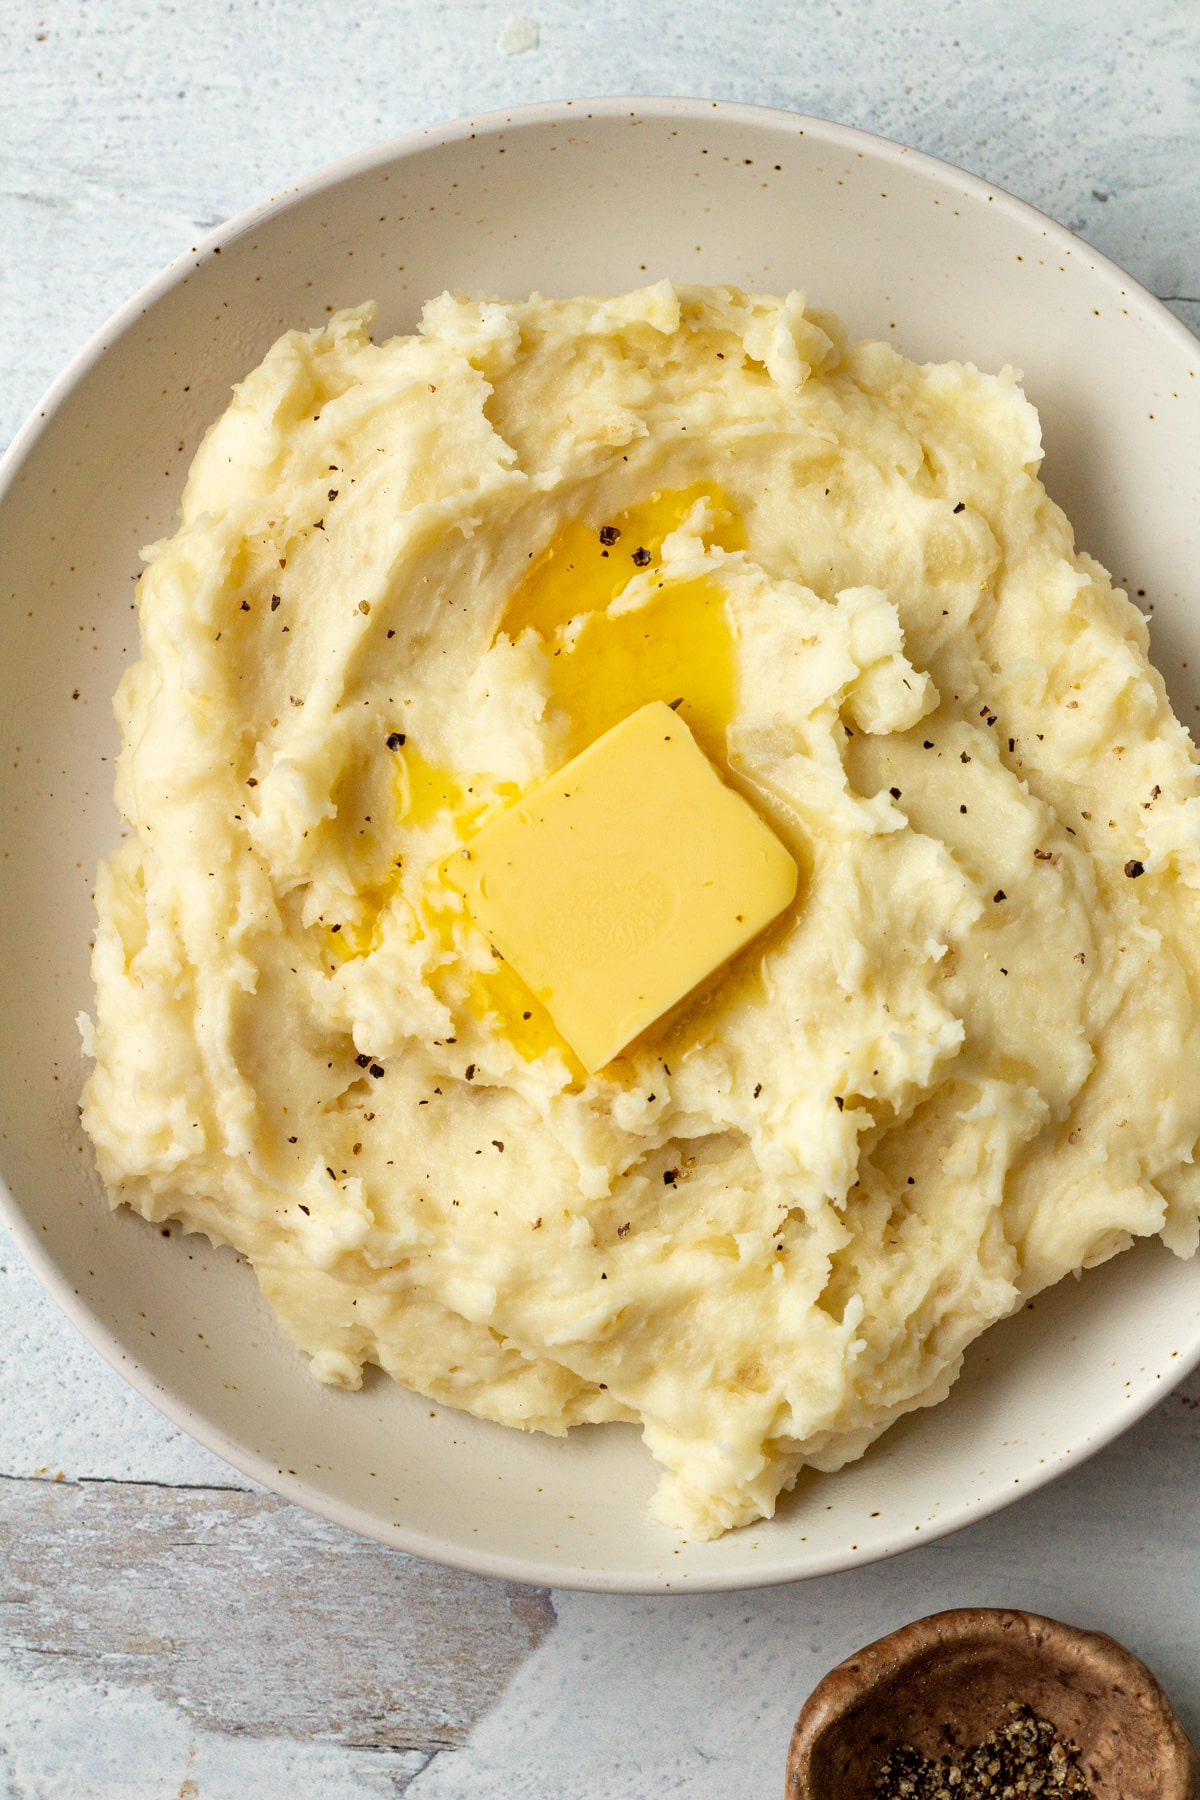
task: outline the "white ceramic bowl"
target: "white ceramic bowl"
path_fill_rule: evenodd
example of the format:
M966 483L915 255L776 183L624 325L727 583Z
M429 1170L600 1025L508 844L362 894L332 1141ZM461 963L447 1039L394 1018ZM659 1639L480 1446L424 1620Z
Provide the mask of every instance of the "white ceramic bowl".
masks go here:
M283 1495L361 1532L425 1556L531 1582L632 1591L745 1587L831 1571L925 1541L1016 1498L1127 1426L1200 1358L1200 1272L1150 1245L1050 1294L978 1343L949 1402L900 1423L861 1461L834 1477L804 1478L773 1521L708 1544L679 1544L644 1517L655 1472L632 1427L579 1430L565 1443L510 1433L434 1406L377 1377L357 1396L320 1389L275 1328L245 1266L102 1204L76 1114L82 1067L74 1014L87 1005L93 867L113 842L111 691L137 644L131 591L140 545L170 530L183 475L202 431L281 329L319 323L331 308L376 296L381 334L411 328L424 297L448 287L505 295L619 290L666 276L780 290L799 285L861 333L891 337L912 357L1019 365L1046 427L1046 483L1076 523L1079 541L1154 608L1155 650L1185 721L1197 716L1200 620L1185 589L1200 567L1200 346L1160 304L1081 242L1022 204L947 166L852 130L779 113L693 100L605 101L542 106L433 129L340 164L227 225L169 268L119 314L57 383L0 468L0 707L5 724L0 875L0 1141L9 1215L24 1253L75 1324L142 1393L211 1449Z

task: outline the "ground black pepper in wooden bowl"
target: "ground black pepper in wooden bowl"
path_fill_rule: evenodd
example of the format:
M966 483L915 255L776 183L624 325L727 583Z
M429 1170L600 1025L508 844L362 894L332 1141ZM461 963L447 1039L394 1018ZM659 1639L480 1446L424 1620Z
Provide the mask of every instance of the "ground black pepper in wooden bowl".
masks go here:
M1011 1717L965 1754L944 1754L936 1763L906 1743L890 1752L876 1775L871 1800L1019 1800L1027 1795L1041 1800L1091 1800L1094 1791L1078 1767L1077 1746L1064 1742L1052 1722L1037 1718L1028 1706L1012 1700L1006 1707Z
M787 1800L1136 1800L1200 1800L1200 1761L1153 1674L1130 1652L1104 1634L1011 1609L969 1608L944 1612L909 1624L861 1650L828 1672L802 1708L793 1731L787 1766Z

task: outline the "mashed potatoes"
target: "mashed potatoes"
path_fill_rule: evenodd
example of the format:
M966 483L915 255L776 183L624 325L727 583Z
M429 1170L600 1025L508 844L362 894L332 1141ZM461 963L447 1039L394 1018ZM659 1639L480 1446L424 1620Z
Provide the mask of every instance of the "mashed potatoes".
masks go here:
M1200 1118L1200 804L1195 753L1148 661L1144 619L1085 554L1038 481L1039 423L1011 373L914 364L787 299L664 284L619 298L499 305L445 295L427 306L418 335L372 344L369 307L279 340L208 435L189 475L178 534L152 548L140 591L142 657L121 682L118 802L133 831L101 870L85 1117L112 1200L238 1246L318 1380L354 1388L371 1361L407 1386L493 1421L557 1434L583 1421L636 1420L664 1471L655 1516L694 1537L767 1516L804 1464L829 1471L858 1456L896 1416L945 1396L971 1339L1046 1285L1156 1233L1180 1256L1196 1247ZM475 929L440 866L473 830L649 699L677 701L697 740L789 848L802 870L795 904L724 972L597 1074L585 1077L543 1009Z

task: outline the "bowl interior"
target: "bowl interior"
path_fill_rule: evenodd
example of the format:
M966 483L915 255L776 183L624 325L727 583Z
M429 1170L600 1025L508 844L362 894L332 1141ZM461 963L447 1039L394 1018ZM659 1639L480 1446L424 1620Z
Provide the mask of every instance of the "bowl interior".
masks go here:
M1200 562L1200 356L1184 328L1101 258L1027 209L936 163L835 126L709 102L606 102L547 107L425 134L338 168L227 227L151 285L67 375L12 450L0 499L0 606L3 616L0 910L0 1152L20 1243L73 1319L142 1390L220 1454L287 1495L408 1550L528 1580L623 1589L734 1587L819 1573L898 1550L1011 1498L1130 1422L1200 1355L1200 1292L1193 1271L1151 1245L1049 1295L978 1344L949 1403L901 1423L861 1462L833 1477L804 1478L773 1521L707 1545L679 1544L643 1517L654 1474L632 1428L579 1431L564 1445L491 1428L375 1380L358 1396L319 1390L275 1328L238 1259L104 1208L76 1116L83 1071L74 1016L87 1006L94 864L113 845L111 693L138 640L132 593L140 546L169 531L187 462L231 387L285 327L314 325L340 304L379 299L378 334L411 328L424 298L449 286L498 295L616 290L664 278L805 290L863 334L891 337L910 356L1018 365L1045 424L1047 485L1075 521L1078 539L1153 609L1156 656L1186 722L1199 710L1200 628L1186 586Z

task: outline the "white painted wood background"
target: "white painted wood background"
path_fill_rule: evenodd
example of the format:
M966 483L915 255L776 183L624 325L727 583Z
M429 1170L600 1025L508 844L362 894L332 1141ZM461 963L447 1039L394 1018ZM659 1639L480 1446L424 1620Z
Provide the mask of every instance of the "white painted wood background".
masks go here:
M751 1800L779 1795L790 1718L823 1669L867 1639L925 1610L971 1601L1025 1605L1112 1631L1147 1657L1200 1734L1200 1378L1105 1454L1000 1517L882 1567L750 1596L638 1600L538 1593L439 1570L350 1537L261 1493L169 1426L98 1361L0 1240L0 1800L364 1800L407 1793L415 1800ZM534 99L601 93L695 93L789 107L869 127L969 167L1041 206L1129 268L1200 330L1200 5L1194 0L525 0L523 17L495 0L0 0L0 446L71 352L131 291L203 229L331 158L442 117Z

